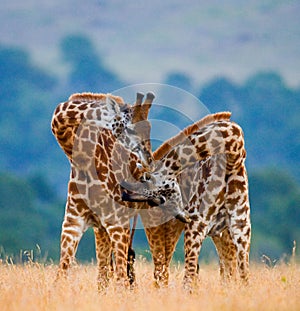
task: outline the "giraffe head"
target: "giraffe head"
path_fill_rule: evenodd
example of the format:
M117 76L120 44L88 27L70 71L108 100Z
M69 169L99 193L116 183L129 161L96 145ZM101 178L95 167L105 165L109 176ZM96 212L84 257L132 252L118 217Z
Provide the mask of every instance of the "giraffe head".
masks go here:
M124 180L121 183L121 187L123 188L122 197L122 201L137 202L147 202L151 206L159 206L164 209L168 213L174 215L174 217L180 220L185 223L190 222L189 216L184 212L184 206L181 192L179 184L176 178L163 176L159 171L155 172L148 173L147 172L141 177L140 182L136 182L132 183Z
M109 99L111 105L110 106L114 111L114 119L112 123L112 131L114 135L126 148L131 150L141 161L145 167L150 167L154 162L151 149L150 136L151 125L148 119L148 114L155 96L152 92L147 93L145 101L142 102L144 95L141 93L137 93L136 103L133 106L126 104L122 106L117 105Z

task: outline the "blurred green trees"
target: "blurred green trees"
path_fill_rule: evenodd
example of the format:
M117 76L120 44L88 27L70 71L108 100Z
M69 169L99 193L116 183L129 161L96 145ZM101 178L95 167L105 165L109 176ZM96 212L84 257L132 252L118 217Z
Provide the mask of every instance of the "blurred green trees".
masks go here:
M46 146L48 146L50 139L49 124L53 107L49 103L52 99L53 92L58 81L56 77L49 75L46 71L39 68L32 62L28 54L19 48L9 48L0 46L0 68L1 72L0 79L0 105L1 107L0 120L1 127L0 132L0 164L1 170L8 170L17 171L23 173L37 166L41 167L48 155Z
M60 46L63 59L71 68L69 76L69 84L74 88L74 92L81 92L85 91L98 92L100 88L102 92L107 92L118 89L123 85L115 74L108 70L99 57L92 42L87 37L80 35L69 35L63 39Z
M253 234L252 243L252 250L256 258L264 254L272 258L278 258L284 254L291 255L293 245L293 241L300 243L300 228L299 224L300 216L300 189L299 185L291 175L281 169L273 168L268 169L251 174L249 179Z
M63 201L59 199L53 192L52 187L47 183L46 179L39 176L33 176L30 178L23 178L7 173L0 173L0 233L1 257L13 256L17 260L21 260L18 256L20 251L31 250L36 249L37 244L43 252L43 256L50 256L53 260L58 258L59 237L63 213Z

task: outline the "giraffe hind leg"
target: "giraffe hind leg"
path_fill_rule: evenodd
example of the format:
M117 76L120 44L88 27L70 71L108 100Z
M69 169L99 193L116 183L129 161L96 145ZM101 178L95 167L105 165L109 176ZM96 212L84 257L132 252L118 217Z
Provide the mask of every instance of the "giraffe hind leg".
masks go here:
M228 180L226 201L225 205L229 215L229 230L231 237L236 249L237 264L240 278L244 283L248 283L249 273L249 257L251 233L250 210L248 191L248 183L245 166L242 166L237 173L230 176Z
M217 252L219 256L220 272L220 274L222 281L235 280L236 278L237 267L236 248L233 242L229 232L226 228L220 235L212 236L213 241L215 245Z

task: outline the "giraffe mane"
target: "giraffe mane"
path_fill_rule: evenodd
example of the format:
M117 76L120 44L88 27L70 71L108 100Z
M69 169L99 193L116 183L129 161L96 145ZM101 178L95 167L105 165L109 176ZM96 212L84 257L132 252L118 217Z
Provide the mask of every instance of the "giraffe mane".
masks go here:
M155 160L159 160L160 159L165 155L176 145L183 141L189 136L197 131L202 127L214 122L223 120L228 121L229 121L231 116L231 112L218 112L220 113L216 113L208 115L191 125L182 130L181 132L167 140L159 147L153 152L153 156Z
M108 96L110 98L119 104L122 105L124 105L124 101L123 101L122 97L116 96L111 94L95 93L85 92L83 93L76 93L72 94L69 98L69 101L77 101L75 100L84 101L89 101L94 100L101 101L105 101Z

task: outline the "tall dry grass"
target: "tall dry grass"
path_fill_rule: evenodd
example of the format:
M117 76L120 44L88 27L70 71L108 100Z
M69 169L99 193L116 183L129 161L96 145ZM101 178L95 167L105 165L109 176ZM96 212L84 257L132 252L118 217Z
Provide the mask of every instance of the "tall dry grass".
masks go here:
M170 285L168 289L156 289L152 283L152 265L140 260L136 264L136 269L138 286L135 290L122 291L117 289L112 282L106 294L98 294L96 282L97 268L93 265L73 267L67 280L61 281L54 286L54 282L57 269L56 265L46 265L31 263L26 265L0 264L0 310L5 311L66 310L91 310L152 310L156 311L163 310L203 310L207 311L214 310L222 311L229 310L271 310L300 310L300 266L295 264L288 265L284 264L269 268L265 265L252 265L250 283L246 288L237 284L222 285L219 280L217 263L201 267L199 275L199 286L193 294L187 294L182 289L181 283L184 269L180 266L172 266Z

